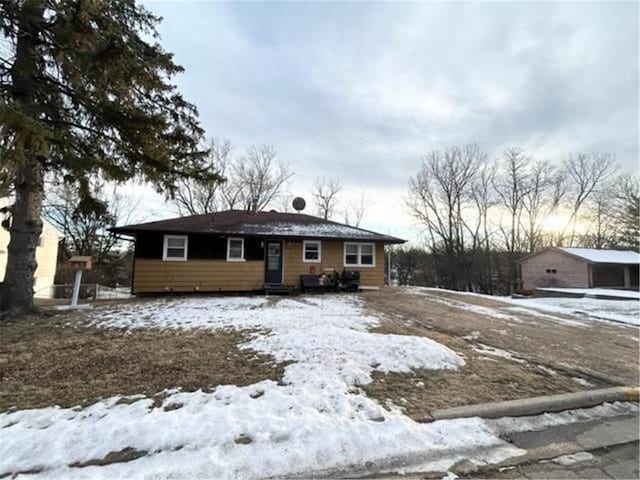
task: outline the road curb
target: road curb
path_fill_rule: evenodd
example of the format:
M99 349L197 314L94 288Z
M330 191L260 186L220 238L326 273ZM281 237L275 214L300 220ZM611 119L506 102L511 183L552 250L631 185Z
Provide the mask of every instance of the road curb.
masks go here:
M423 423L439 420L472 417L492 418L536 415L547 412L557 412L566 410L591 407L608 402L631 401L636 402L640 401L640 387L617 387L564 394L537 397L515 400L472 405L442 409L432 411L429 417L416 420Z

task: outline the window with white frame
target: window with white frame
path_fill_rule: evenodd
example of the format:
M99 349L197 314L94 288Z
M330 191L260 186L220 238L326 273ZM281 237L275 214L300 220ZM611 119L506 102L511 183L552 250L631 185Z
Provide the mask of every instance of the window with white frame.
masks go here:
M317 263L321 262L321 241L303 241L303 262L310 263Z
M344 266L375 266L375 249L373 243L344 243Z
M168 261L186 261L188 253L188 236L168 235L164 235L163 260Z
M227 261L244 261L244 238L228 238L227 243Z

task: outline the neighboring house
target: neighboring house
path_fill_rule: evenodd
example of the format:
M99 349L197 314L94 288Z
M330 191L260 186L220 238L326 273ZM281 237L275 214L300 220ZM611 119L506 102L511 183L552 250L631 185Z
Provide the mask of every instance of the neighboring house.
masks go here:
M58 249L59 242L64 236L56 228L43 218L43 229L36 252L36 260L38 265L34 277L35 281L34 286L35 297L42 298L51 298L53 294L54 277L56 272ZM5 271L7 260L7 249L10 238L9 232L3 228L0 228L0 282L4 280Z
M632 251L609 250L580 248L551 247L524 257L520 261L521 277L523 284L523 289L530 290L540 287L588 288L603 287L638 288L640 254Z
M380 287L384 285L384 245L402 243L401 239L299 213L260 212L254 213L237 210L226 211L113 228L112 233L134 236L135 244L132 293L186 292L251 291L263 290L266 285L288 285L299 288L301 274L321 273L328 269L360 271L362 287Z

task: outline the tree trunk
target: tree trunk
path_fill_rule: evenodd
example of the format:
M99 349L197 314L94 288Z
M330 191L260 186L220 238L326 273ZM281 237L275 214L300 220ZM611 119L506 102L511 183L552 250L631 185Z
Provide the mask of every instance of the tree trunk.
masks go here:
M34 276L37 267L36 256L36 250L39 238L42 232L41 210L44 196L43 189L43 170L41 164L37 161L32 161L22 166L18 171L15 186L16 190L15 203L12 209L12 220L10 230L10 241L8 247L8 255L2 294L1 306L10 316L28 312L33 310Z
M5 276L0 293L0 309L12 316L28 312L34 309L33 298L34 274L37 267L36 258L36 249L42 230L41 214L44 192L44 161L43 134L34 130L21 132L16 136L17 164L14 174L15 200L11 213L10 238ZM37 77L40 66L38 47L39 37L45 9L43 0L28 0L23 3L18 23L19 34L16 43L15 60L11 70L12 89L11 94L14 106L25 116L36 121L42 114L37 103Z

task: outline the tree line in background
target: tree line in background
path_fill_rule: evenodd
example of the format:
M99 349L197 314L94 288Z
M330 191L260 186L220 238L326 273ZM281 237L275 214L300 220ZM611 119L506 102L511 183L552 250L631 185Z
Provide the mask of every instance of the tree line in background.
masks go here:
M639 249L640 198L638 177L631 174L619 174L613 155L598 153L571 154L559 165L533 159L520 148L508 148L499 158L490 159L488 154L475 145L430 152L424 158L417 173L410 179L407 206L410 213L423 228L424 245L395 247L392 254L393 266L400 284L416 284L489 293L510 293L519 288L518 258L548 246Z

